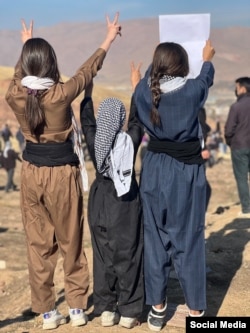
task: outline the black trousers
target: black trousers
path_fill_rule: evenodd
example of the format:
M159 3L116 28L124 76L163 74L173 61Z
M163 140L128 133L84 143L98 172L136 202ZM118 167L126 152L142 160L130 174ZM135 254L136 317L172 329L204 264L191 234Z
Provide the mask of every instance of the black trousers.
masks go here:
M15 168L10 168L12 169L6 170L7 174L7 182L5 188L5 192L7 192L12 189L14 190L16 186L13 181L14 176Z
M93 250L93 273L94 285L93 290L94 308L94 312L98 315L105 311L113 311L118 310L122 316L129 317L139 317L143 311L144 301L143 257L143 244L142 211L139 196L138 186L136 180L132 181L130 192L118 198L112 180L104 179L94 181L90 189L88 207L88 219L91 235Z

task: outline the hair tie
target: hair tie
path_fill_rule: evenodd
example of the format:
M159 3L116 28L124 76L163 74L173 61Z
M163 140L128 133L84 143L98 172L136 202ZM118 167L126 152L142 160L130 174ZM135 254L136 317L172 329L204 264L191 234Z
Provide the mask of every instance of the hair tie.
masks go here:
M28 88L27 91L28 95L34 95L36 97L38 94L38 90L34 89L32 89Z

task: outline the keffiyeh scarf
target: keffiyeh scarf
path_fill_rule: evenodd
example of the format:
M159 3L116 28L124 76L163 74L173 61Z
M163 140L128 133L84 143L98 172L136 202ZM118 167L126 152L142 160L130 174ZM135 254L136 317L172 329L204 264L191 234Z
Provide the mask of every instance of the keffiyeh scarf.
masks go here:
M71 135L71 139L74 147L74 151L77 155L80 163L79 167L80 167L82 183L83 183L83 187L84 191L88 191L88 179L87 172L85 167L85 163L83 151L82 146L81 137L74 114L72 109L71 108L71 112L72 126L73 130ZM40 78L36 76L25 76L21 81L22 86L27 87L28 89L28 94L32 94L36 95L37 90L46 90L52 87L55 83L52 79L48 78Z
M85 161L84 156L82 145L82 139L76 120L72 108L71 110L71 114L72 124L73 130L71 135L71 139L73 143L74 148L74 152L77 154L79 161L79 167L80 169L82 182L83 188L85 192L88 191L89 186L88 185L88 177L85 165Z
M134 149L131 137L125 132L122 129L125 122L126 112L124 105L120 100L112 97L104 100L99 106L97 115L96 126L97 124L94 147L98 172L107 177L111 178L116 189L118 197L128 192L130 188L133 169L133 163Z
M186 84L187 78L185 77L177 77L166 75L164 75L159 81L160 85L160 89L162 93L166 93L171 92L180 88ZM148 83L150 87L151 84L151 79L149 76Z

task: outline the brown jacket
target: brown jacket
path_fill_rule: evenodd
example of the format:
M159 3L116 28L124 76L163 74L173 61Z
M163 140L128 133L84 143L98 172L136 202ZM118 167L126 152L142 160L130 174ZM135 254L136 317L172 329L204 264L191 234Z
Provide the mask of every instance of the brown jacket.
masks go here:
M72 127L68 128L69 119L71 116L69 110L69 106L73 101L85 88L101 68L106 54L105 50L98 48L87 61L83 63L74 76L64 83L60 83L56 84L46 91L42 97L42 102L44 107L47 126L44 130L44 134L41 135L40 140L41 143L52 142L65 142L71 133ZM20 61L18 61L15 71L6 95L6 100L7 102L14 112L19 123L26 140L37 143L37 141L34 135L31 135L28 125L26 121L24 112L27 95L27 89L21 85L21 81L22 77Z

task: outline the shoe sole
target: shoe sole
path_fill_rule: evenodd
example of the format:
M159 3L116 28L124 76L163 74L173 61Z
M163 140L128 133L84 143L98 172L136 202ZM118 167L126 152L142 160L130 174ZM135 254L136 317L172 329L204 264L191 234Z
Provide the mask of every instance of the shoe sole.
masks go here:
M115 325L115 323L113 322L101 322L101 325L104 327L110 327Z
M83 326L87 324L87 320L84 318L79 318L79 319L72 321L72 322L71 326L74 327Z
M108 327L116 325L119 323L119 320L115 321L101 321L101 325L104 327Z
M151 324L149 323L151 322L147 321L148 326L150 330L157 332L161 331L162 329L162 327L158 327Z
M101 325L104 327L108 327L116 325L119 323L119 317L116 318L116 317L112 320L105 320L101 319Z
M60 321L53 322L49 323L45 323L43 324L43 328L44 330L48 330L55 329L60 325L66 324L66 320L67 319L63 318L61 319L60 320Z
M136 326L137 326L137 321L136 321L132 323L128 323L125 321L123 321L122 318L119 322L119 326L124 327L130 329Z
M132 325L122 324L119 323L119 326L130 329L134 328L136 325L137 324Z

